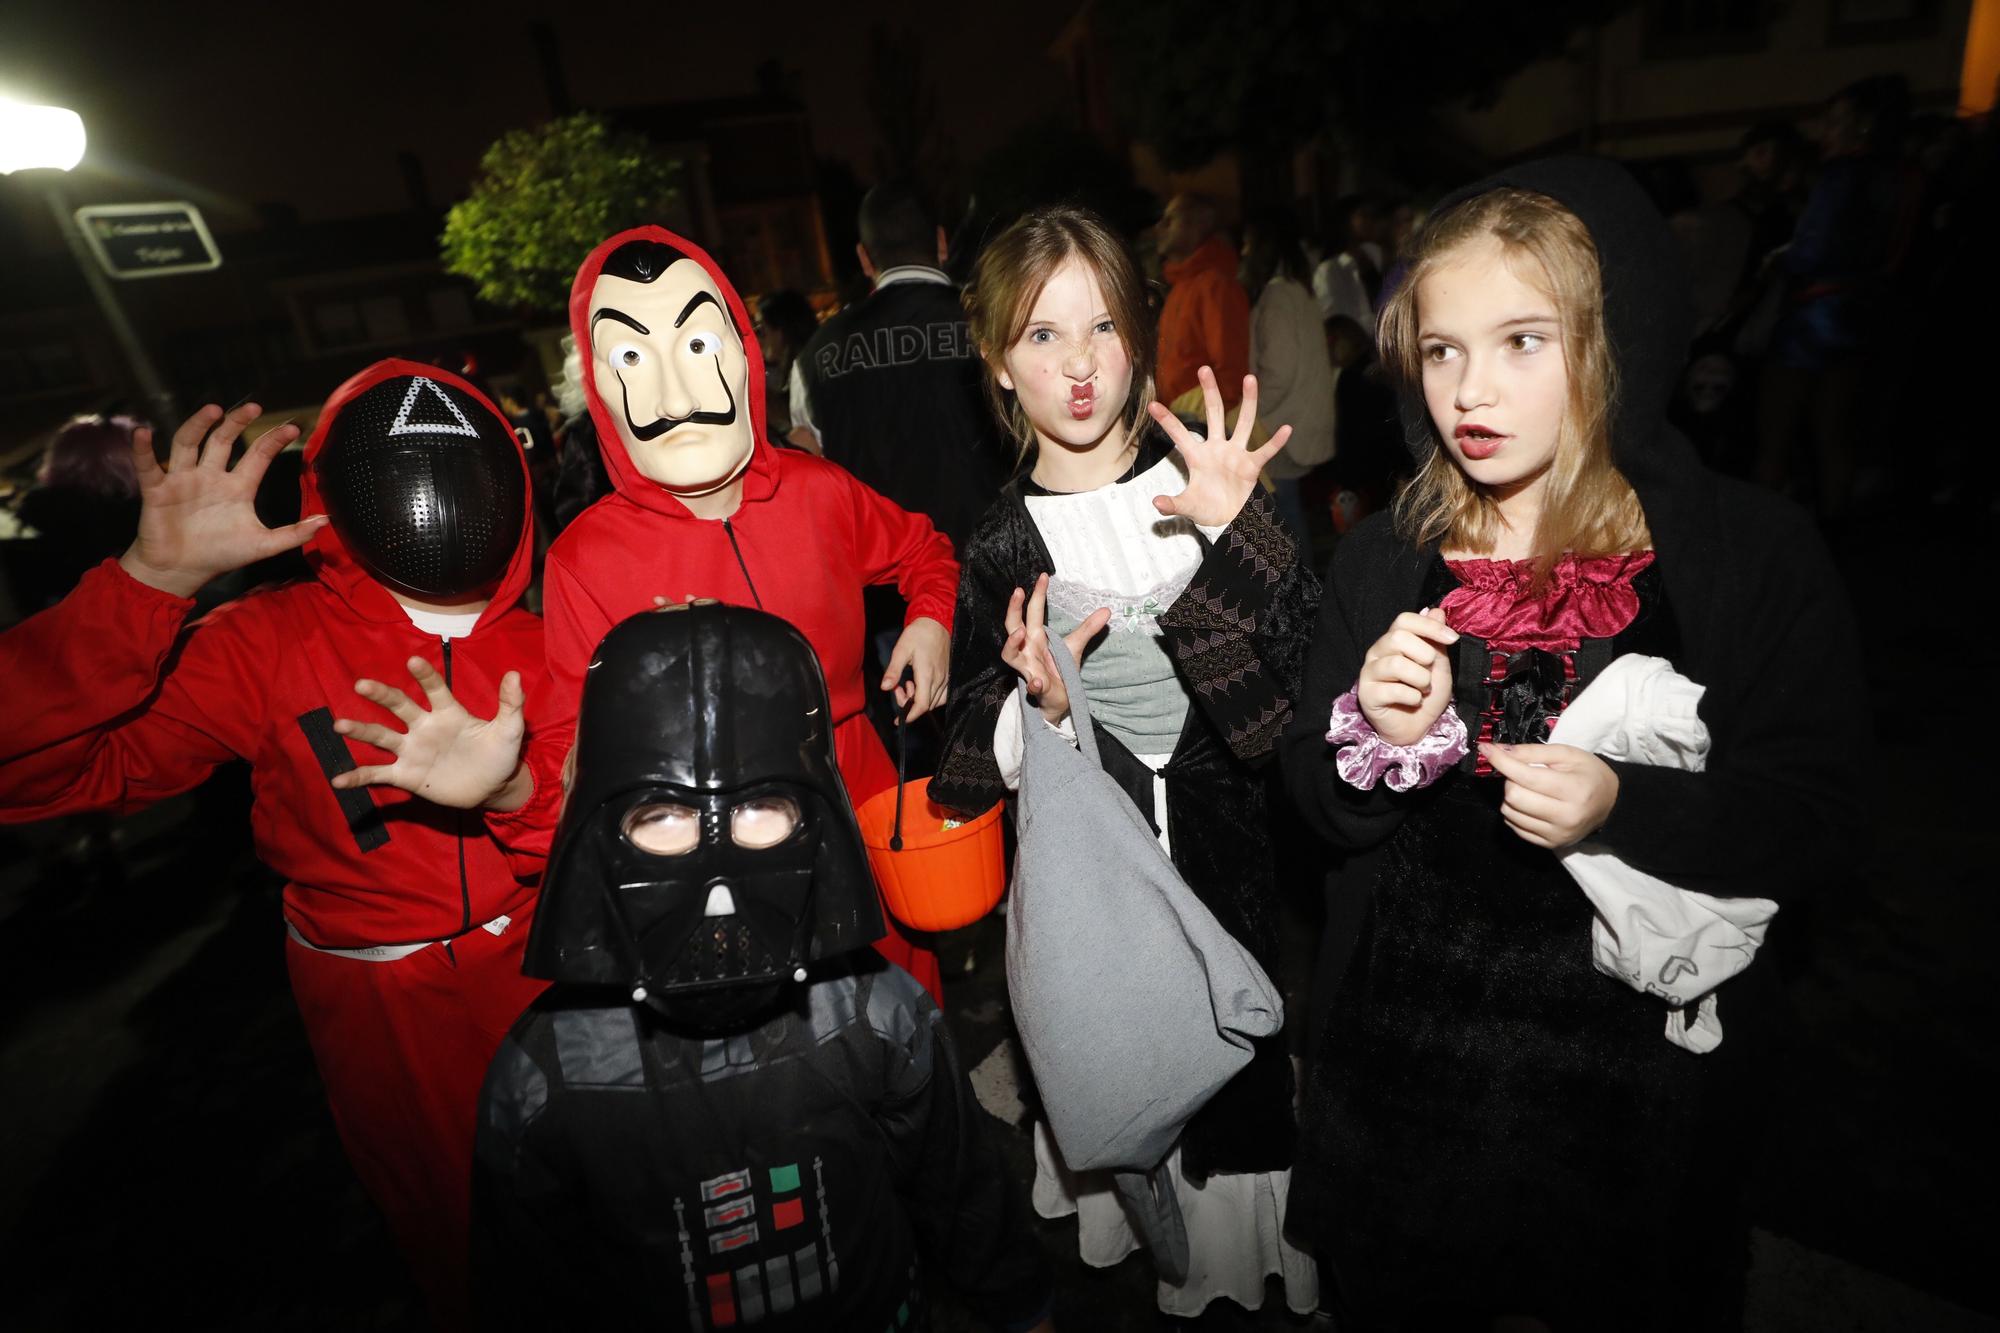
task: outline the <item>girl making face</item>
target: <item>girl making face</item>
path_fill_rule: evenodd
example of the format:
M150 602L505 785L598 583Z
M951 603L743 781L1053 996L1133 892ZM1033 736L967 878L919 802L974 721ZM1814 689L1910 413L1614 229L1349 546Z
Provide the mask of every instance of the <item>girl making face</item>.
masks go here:
M1279 973L1276 908L1261 766L1288 714L1317 585L1257 487L1258 471L1289 434L1281 426L1263 451L1249 451L1257 388L1247 380L1237 431L1225 433L1220 393L1206 369L1207 433L1196 437L1151 399L1153 334L1140 278L1121 240L1091 213L1058 207L1028 214L987 248L965 297L971 329L988 369L990 398L1021 448L1024 466L964 546L944 761L930 791L938 802L967 811L987 810L1019 783L1023 726L1066 726L1070 704L1049 652L1049 634L1061 634L1080 663L1105 766L1157 833L1191 889L1269 973ZM1248 1066L1189 1121L1167 1165L1188 1233L1191 1277L1158 1285L1161 1310L1192 1318L1218 1295L1257 1308L1269 1274L1281 1274L1292 1309L1311 1310L1317 1293L1312 1261L1280 1237L1293 1137L1290 1066L1281 1037L1261 1043ZM1113 1264L1141 1244L1103 1173L1070 1173L1046 1127L1038 1125L1035 1200L1044 1216L1078 1215L1081 1253L1091 1264ZM1074 1031L1109 1045L1121 1039L1076 1014ZM1087 891L1093 867L1077 865L1078 891Z
M1085 491L1114 480L1128 465L1139 440L1130 411L1134 374L1133 358L1095 270L1074 254L1056 267L1029 308L1027 324L1003 354L995 377L1002 391L1012 394L1036 436L1035 481L1052 490Z

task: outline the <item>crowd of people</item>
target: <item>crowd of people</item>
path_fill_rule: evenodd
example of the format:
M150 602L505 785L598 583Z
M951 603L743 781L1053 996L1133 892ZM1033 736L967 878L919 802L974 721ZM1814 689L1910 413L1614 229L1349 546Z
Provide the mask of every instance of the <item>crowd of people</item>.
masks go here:
M945 231L908 182L877 185L858 217L868 294L821 322L796 292L745 300L721 264L686 238L643 224L605 239L575 277L566 382L538 418L561 468L530 469L516 406L423 362L379 361L333 391L301 451L252 404L199 410L157 451L148 424L96 417L64 427L6 545L21 622L1 635L0 821L138 809L248 760L258 855L284 878L285 957L343 1145L444 1326L920 1328L937 1282L998 1329L1050 1328L1058 1293L1027 1216L1071 1217L1084 1263L1148 1256L1165 1316L1279 1300L1346 1329L1735 1327L1749 1235L1741 1190L1777 1037L1775 978L1753 958L1787 906L1842 863L1859 828L1848 762L1859 653L1819 527L1849 518L1868 422L1927 369L1913 346L1954 335L1936 299L1994 185L1992 142L1905 121L1892 82L1865 82L1829 102L1818 166L1782 125L1744 137L1742 190L1722 206L1674 198L1671 173L1576 157L1519 165L1416 210L1354 196L1314 244L1283 210L1228 221L1218 201L1184 193L1163 208L1149 277L1130 238L1082 207L1042 206L994 231L956 284ZM883 737L915 735L931 798L966 820L1021 796L1036 745L1078 746L1251 977L1313 997L1242 1047L1216 1092L1173 1113L1118 1086L1040 1086L1045 1108L1078 1097L1173 1131L1158 1159L1097 1170L1043 1117L1030 1181L1007 1176L939 1015L947 986L933 944L878 901L852 809L899 782ZM1310 987L1284 974L1277 829L1298 820L1321 838L1328 912ZM1042 819L1016 837L1069 857L1076 912L1107 877L1091 827ZM1086 1015L1020 1007L1024 1041L1135 1041ZM280 457L298 462L299 517L278 523L256 501ZM1158 958L1098 958L1105 989L1157 983ZM305 577L247 590L221 580L294 551Z

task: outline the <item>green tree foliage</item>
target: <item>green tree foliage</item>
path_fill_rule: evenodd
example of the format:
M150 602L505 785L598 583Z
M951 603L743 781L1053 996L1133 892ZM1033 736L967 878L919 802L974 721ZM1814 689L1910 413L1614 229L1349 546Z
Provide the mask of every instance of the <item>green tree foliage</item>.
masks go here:
M1129 130L1175 168L1195 167L1226 148L1252 151L1287 149L1320 130L1333 130L1356 143L1371 142L1387 156L1431 106L1469 95L1477 102L1491 98L1505 78L1535 59L1558 51L1579 27L1602 21L1631 4L1632 0L1546 0L1530 13L1482 0L1263 0L1255 6L1220 5L1211 0L1099 0L1095 9L1103 48L1112 62L1112 88Z
M591 248L615 231L667 215L677 197L679 167L639 136L614 132L601 117L580 112L533 129L509 131L486 151L471 196L450 208L440 240L446 269L475 281L481 298L500 305L554 313L565 307L574 274Z

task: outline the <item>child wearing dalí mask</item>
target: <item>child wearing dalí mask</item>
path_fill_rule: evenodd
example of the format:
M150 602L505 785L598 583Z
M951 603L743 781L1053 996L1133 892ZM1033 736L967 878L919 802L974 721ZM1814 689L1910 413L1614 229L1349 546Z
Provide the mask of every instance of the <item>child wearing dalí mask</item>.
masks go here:
M1283 764L1294 800L1347 857L1331 881L1316 1055L1308 1080L1287 1228L1315 1249L1343 1328L1400 1328L1451 1315L1553 1328L1727 1328L1738 1324L1747 1235L1740 1187L1754 1154L1777 1000L1771 967L1751 967L1723 985L1729 1040L1706 1055L1661 1039L1663 1001L1592 967L1592 907L1557 857L1586 838L1636 870L1716 897L1793 900L1853 854L1854 806L1841 774L1860 691L1853 628L1833 570L1804 516L1772 497L1706 471L1663 415L1687 345L1684 291L1668 229L1623 169L1591 159L1528 164L1466 190L1436 211L1381 319L1382 360L1400 387L1417 474L1392 510L1359 526L1337 550ZM1619 657L1660 658L1697 685L1711 746L1703 772L1634 764L1547 741L1563 710Z

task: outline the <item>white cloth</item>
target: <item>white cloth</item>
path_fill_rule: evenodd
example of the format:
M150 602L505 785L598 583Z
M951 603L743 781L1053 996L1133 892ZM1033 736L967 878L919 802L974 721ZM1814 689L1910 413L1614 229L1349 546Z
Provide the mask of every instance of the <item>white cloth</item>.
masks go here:
M1285 424L1292 427L1292 437L1265 470L1275 480L1298 478L1334 457L1334 371L1327 348L1324 326L1312 295L1298 282L1280 275L1271 279L1258 297L1252 313L1250 364L1259 381L1258 420L1272 433Z
M1163 517L1151 506L1155 495L1178 495L1186 486L1186 476L1172 455L1137 477L1086 492L1025 497L1025 505L1055 564L1048 596L1049 604L1078 622L1102 605L1113 609L1112 630L1158 634L1157 617L1184 591L1204 555L1197 531L1213 543L1226 530ZM1010 693L996 721L993 750L1004 785L1018 791L1023 749L1018 695ZM1066 718L1059 729L1073 742L1074 732Z
M427 941L394 945L382 945L353 948L343 948L320 946L309 940L288 918L285 923L288 936L301 946L312 951L365 962L395 962L444 941ZM511 917L504 914L477 926L498 938L511 924Z
M812 420L809 394L803 375L803 358L794 357L789 374L788 385L789 413L794 429L804 427L818 439L818 431Z
M482 612L476 611L468 613L452 612L437 612L418 609L403 605L405 613L414 625L425 632L446 640L464 637L472 632Z
M1226 1298L1251 1311L1261 1308L1269 1275L1282 1277L1285 1303L1294 1314L1309 1315L1319 1304L1319 1286L1315 1261L1284 1238L1282 1226L1289 1186L1289 1171L1249 1174L1214 1174L1198 1187L1182 1175L1178 1146L1166 1161L1189 1240L1190 1268L1185 1283L1156 1283L1156 1303L1163 1314L1194 1319L1215 1299ZM1079 1256L1092 1267L1112 1267L1141 1247L1105 1172L1069 1173L1044 1122L1034 1124L1036 1175L1031 1194L1036 1213L1048 1219L1077 1215Z
M1188 481L1176 454L1170 454L1138 476L1084 492L1025 496L1024 503L1054 564L1048 602L1079 621L1101 605L1112 608L1114 632L1121 627L1157 634L1157 615L1171 605L1191 579L1205 552L1197 532L1214 541L1225 528L1201 528L1186 519L1162 517L1152 505L1155 497L1180 495Z
M1593 962L1600 971L1670 1005L1665 1036L1675 1044L1698 1054L1714 1050L1724 1039L1715 989L1748 966L1764 939L1778 904L1762 898L1720 898L1676 887L1628 866L1602 847L1587 840L1559 854L1562 865L1580 885L1596 911L1592 927ZM1698 772L1704 769L1711 740L1696 711L1704 688L1673 670L1666 659L1628 654L1615 660L1569 704L1550 733L1549 742L1582 748L1608 759Z
M909 282L928 283L950 286L954 285L950 276L942 270L929 265L898 265L879 271L873 281L873 290L879 290L885 287Z
M1313 272L1313 290L1323 322L1336 316L1345 316L1355 321L1372 341L1376 333L1376 316L1359 269L1351 257L1343 253L1324 260Z

